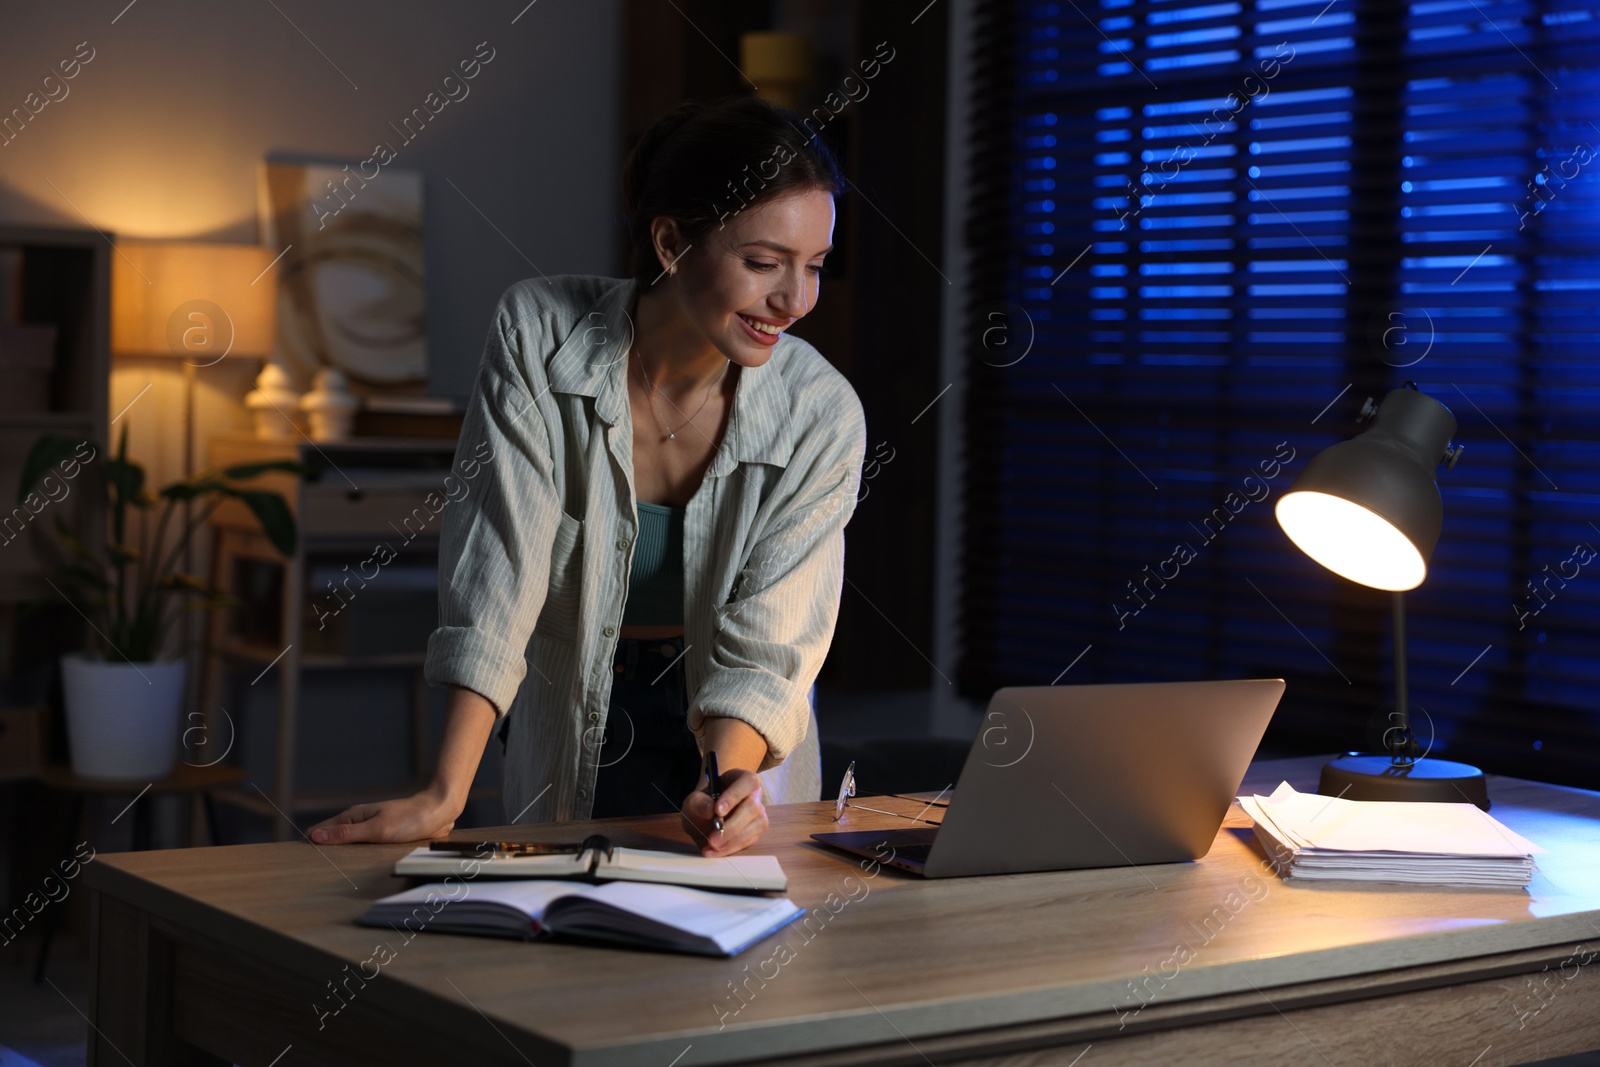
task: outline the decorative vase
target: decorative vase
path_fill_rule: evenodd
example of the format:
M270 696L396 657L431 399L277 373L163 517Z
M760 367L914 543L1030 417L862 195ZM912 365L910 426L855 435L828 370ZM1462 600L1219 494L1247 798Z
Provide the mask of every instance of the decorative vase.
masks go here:
M317 442L339 441L350 437L354 416L360 402L349 390L346 375L336 368L325 368L316 375L313 390L300 398L300 407L308 414L310 425L310 437Z
M72 770L83 778L153 781L169 777L178 758L182 707L187 663L182 659L131 664L93 659L79 651L60 657Z
M292 379L285 368L276 362L267 362L257 377L254 390L247 394L244 403L252 413L257 437L267 439L286 438L295 436L294 415L300 403L300 395L293 387Z

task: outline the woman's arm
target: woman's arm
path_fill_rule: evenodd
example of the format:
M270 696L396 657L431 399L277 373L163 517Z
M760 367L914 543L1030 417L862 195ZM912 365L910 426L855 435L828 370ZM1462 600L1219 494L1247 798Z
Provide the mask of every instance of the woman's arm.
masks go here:
M864 416L858 398L841 377L831 389L817 389L810 400L823 413L815 432L805 434L785 472L791 486L781 491L786 499L754 543L732 601L715 609L711 670L692 698L687 717L690 730L701 738L702 751L716 751L722 771L724 795L717 809L728 812L721 840L710 829L711 811L704 780L683 804L685 825L706 855L733 853L756 842L768 825L758 772L779 765L804 737L810 716L807 696L832 640L843 582L844 528L854 511L865 449Z
M498 306L465 415L455 464L463 494L451 497L440 527L439 579L439 625L429 637L423 675L429 683L450 687L448 716L434 779L428 788L408 798L355 806L313 828L313 841L415 841L447 832L460 814L499 709L510 709L525 673L527 642L545 601L549 582L553 540L563 512L555 484L547 416L536 402L550 391L541 357L550 342L539 327L536 290L523 283L509 288Z
M493 706L486 698L467 688L452 686L440 752L431 785L410 797L355 806L313 827L308 834L313 842L324 843L417 841L438 838L449 833L463 810L496 717Z
M731 600L714 608L709 671L693 695L687 715L689 729L697 735L718 716L741 720L761 735L768 748L758 772L780 765L805 737L810 716L807 695L832 642L843 584L844 530L855 509L865 447L865 423L859 400L841 377L833 390L817 389L810 406L825 412L795 419L807 427L781 479L776 508L757 531Z
M698 789L686 798L682 807L684 827L705 856L728 855L753 845L768 828L768 820L758 770L767 754L767 744L758 731L741 720L725 717L707 717L704 729L705 751L717 753L722 789L715 813L723 817L723 830L718 832L712 823L713 809L703 772Z

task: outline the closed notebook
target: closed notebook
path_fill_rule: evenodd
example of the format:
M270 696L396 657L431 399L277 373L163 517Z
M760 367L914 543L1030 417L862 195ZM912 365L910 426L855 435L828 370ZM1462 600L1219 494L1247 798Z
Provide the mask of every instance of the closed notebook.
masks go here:
M652 882L713 889L755 891L784 891L787 887L786 875L776 857L753 855L709 857L662 851L616 847L608 854L592 848L576 854L525 855L494 855L483 858L419 847L397 861L393 873L400 877L439 879L452 875L476 880L486 878L558 878L609 881Z
M496 936L526 939L569 938L701 955L731 957L799 918L805 911L786 898L725 894L669 885L616 882L588 886L544 879L462 883L449 892L434 884L420 885L374 902L357 923L406 930Z

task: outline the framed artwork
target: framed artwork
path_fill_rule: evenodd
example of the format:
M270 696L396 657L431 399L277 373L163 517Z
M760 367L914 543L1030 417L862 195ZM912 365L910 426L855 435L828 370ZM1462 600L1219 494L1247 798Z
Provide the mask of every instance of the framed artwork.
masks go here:
M335 366L346 374L352 391L367 400L424 396L427 378L423 229L423 185L421 173L374 167L369 175L366 162L343 165L266 161L260 168L259 197L263 243L286 250L278 264L277 356L302 390L308 388L318 370Z

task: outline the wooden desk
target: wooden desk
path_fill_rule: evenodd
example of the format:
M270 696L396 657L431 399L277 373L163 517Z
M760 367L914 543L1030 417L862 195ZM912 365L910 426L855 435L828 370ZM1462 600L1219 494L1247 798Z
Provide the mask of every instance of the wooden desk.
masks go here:
M885 1063L1146 1064L1510 1064L1600 1047L1600 794L1498 778L1490 784L1497 817L1551 850L1530 893L1286 886L1265 870L1244 815L1235 805L1211 852L1197 863L926 882L885 867L870 875L852 859L806 842L809 832L832 827L830 802L774 808L763 850L782 857L796 902L816 909L812 928L795 925L730 960L435 934L388 934L350 922L373 899L403 887L387 873L408 846L313 847L305 842L101 856L84 869L94 906L91 1064L233 1063L287 1066L342 1063L658 1066L767 1061L788 1065ZM1265 793L1282 778L1310 790L1318 759L1257 765L1244 788ZM673 817L599 823L625 845L679 838ZM530 840L587 832L571 825L496 831ZM868 829L904 821L857 811L847 825ZM915 801L878 798L872 805L915 812ZM1051 812L1028 813L1047 831Z

